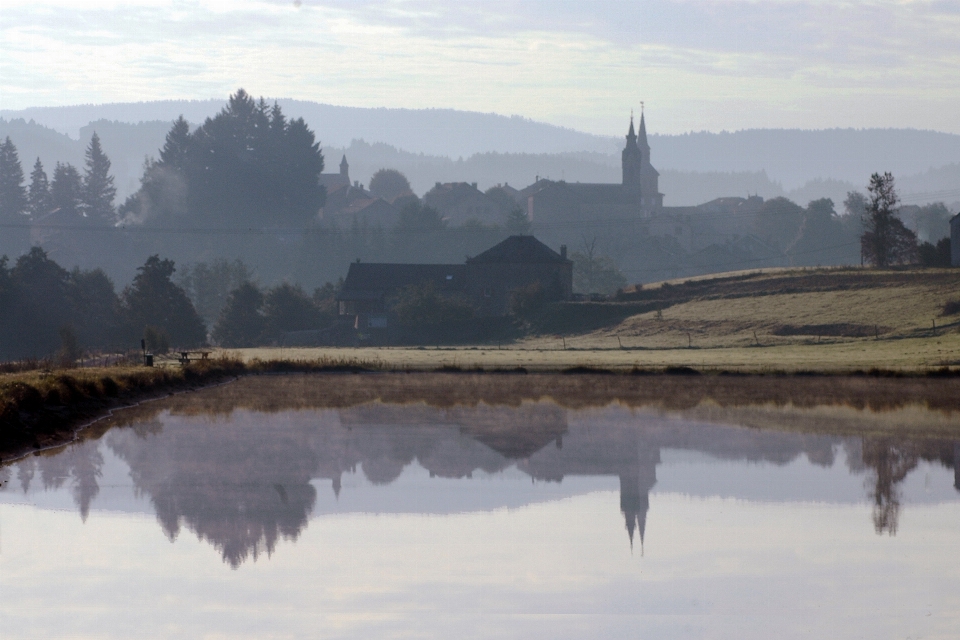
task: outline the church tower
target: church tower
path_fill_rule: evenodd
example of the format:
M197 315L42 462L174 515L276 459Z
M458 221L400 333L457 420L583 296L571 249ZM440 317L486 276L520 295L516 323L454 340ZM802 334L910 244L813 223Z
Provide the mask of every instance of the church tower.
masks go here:
M647 135L644 114L642 110L637 145L640 154L639 181L641 196L642 209L647 212L655 212L663 208L663 194L660 194L658 188L659 174L652 165L650 159L650 147L647 140Z
M629 130L626 136L626 145L622 153L622 164L623 184L625 187L640 188L641 184L641 172L643 160L643 155L641 149L638 145L638 139L634 129L633 117L631 113ZM641 117L641 132L643 135L643 142L645 145L645 131L643 123L643 117ZM649 157L649 146L647 153Z

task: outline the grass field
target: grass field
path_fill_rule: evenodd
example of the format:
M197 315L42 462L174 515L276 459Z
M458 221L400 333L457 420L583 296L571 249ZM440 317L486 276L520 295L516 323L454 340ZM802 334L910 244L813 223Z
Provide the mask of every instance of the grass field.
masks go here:
M233 350L228 353L246 361L280 359L311 360L322 357L377 362L387 368L431 369L443 366L506 368L521 366L535 371L587 366L620 369L675 366L746 371L786 371L809 370L836 372L875 368L911 371L960 365L960 315L942 316L945 303L960 299L960 270L925 270L803 269L731 274L649 285L627 291L620 303L564 305L560 319L542 323L553 330L510 343L454 347L380 348L268 348Z

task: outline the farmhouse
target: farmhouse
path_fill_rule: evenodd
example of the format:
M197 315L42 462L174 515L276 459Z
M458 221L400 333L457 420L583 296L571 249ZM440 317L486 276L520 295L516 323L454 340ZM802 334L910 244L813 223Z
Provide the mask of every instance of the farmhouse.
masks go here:
M351 265L338 298L340 316L346 322L352 322L357 329L386 329L390 326L389 314L391 299L407 286L431 285L442 295L466 297L474 305L479 316L488 317L504 316L508 313L511 293L518 289L538 283L550 299L569 300L572 295L572 261L567 258L565 246L557 253L531 235L514 235L475 257L467 259L465 264L401 264L356 262Z

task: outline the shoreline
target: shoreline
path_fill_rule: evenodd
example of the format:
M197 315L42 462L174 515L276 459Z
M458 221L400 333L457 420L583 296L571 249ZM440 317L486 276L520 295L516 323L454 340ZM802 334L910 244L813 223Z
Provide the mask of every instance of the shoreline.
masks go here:
M960 411L960 368L944 368L910 372L876 369L865 371L758 371L700 370L685 366L627 370L585 366L549 369L505 368L464 368L448 364L431 368L387 367L381 361L317 359L243 362L232 358L201 361L179 368L114 367L0 374L0 463L74 442L78 434L119 410L177 394L208 388L229 380L260 375L313 374L339 375L360 374L375 376L361 384L339 385L352 389L350 398L330 391L325 406L350 406L369 401L397 402L434 399L442 405L483 402L514 406L525 399L548 398L571 408L613 401L688 408L706 400L725 405L770 403L808 405L828 403L880 409L922 403L935 410ZM399 378L413 375L417 381L398 382Z

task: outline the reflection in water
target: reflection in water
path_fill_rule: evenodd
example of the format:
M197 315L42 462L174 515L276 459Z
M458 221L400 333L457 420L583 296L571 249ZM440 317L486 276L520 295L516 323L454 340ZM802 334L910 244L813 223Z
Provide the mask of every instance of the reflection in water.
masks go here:
M160 406L132 421L129 428L114 428L102 440L87 440L57 452L31 457L2 469L2 481L16 479L23 492L29 492L38 472L44 489L61 488L69 479L73 498L84 521L97 494L104 460L101 443L126 464L136 492L148 498L165 533L172 541L184 526L219 550L225 562L236 568L248 558L272 553L281 538L295 540L304 529L318 497L313 481L326 480L339 498L344 475L360 470L372 484L392 484L414 462L437 478L470 479L476 471L492 475L514 466L535 481L558 482L573 476L614 476L619 479L620 505L630 546L643 543L650 506L649 496L656 483L663 450L697 451L714 459L787 465L802 455L818 467L833 467L841 450L850 473L868 472L867 496L872 501L875 532L896 535L901 504L900 485L921 460L954 469L956 487L960 490L960 446L955 442L884 437L846 437L741 428L614 407L585 411L569 411L549 402L527 402L518 407L475 406L438 409L421 404L393 405L373 403L347 409L255 411L242 409L215 416L177 414Z

